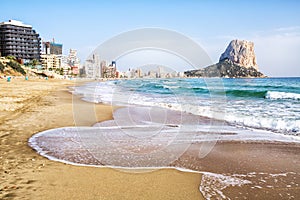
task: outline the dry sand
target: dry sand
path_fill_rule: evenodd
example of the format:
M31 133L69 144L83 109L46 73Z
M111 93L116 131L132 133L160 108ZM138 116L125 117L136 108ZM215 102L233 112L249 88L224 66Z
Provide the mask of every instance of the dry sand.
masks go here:
M146 173L130 173L108 168L100 168L73 166L49 160L39 155L29 147L27 141L35 133L54 128L75 125L73 118L72 105L82 107L95 105L81 101L77 96L72 103L72 96L65 87L74 85L74 81L58 80L47 80L39 79L26 81L22 79L14 79L9 83L0 78L0 172L1 176L0 181L0 199L203 199L199 190L199 186L201 179L201 174L181 172L171 169L166 169L158 170ZM95 108L96 112L95 116L87 118L82 108L81 115L75 117L81 122L76 124L82 126L89 126L99 121L110 119L112 118L112 107L105 105L97 105Z

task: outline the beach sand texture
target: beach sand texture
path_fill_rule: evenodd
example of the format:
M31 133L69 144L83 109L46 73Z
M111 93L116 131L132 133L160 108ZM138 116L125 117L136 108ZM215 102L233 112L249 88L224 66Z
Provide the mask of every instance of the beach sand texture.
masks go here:
M59 80L48 80L38 79L26 81L21 79L14 79L9 83L2 79L0 83L1 90L0 97L0 199L202 199L199 189L202 174L182 172L172 169L163 169L145 173L131 173L120 171L115 169L103 168L85 167L69 165L49 160L39 155L28 146L28 139L34 134L49 129L68 126L74 126L72 107L72 96L68 91L67 86L75 85L73 81ZM86 118L83 109L80 121L83 124L76 124L82 126L90 126L99 121L111 119L112 115L112 107L105 105L96 105L96 110L97 116ZM78 98L74 98L74 105L79 104L90 104L82 101Z

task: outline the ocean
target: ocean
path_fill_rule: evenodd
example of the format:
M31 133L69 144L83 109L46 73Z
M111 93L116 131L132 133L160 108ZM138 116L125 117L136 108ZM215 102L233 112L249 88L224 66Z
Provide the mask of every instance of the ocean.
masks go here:
M134 105L160 107L194 114L219 120L224 120L232 125L263 130L268 130L279 134L299 136L300 132L300 78L284 78L240 79L146 79L118 80L102 82L95 82L74 89L74 94L79 94L84 96L84 100L99 103L106 103L116 105Z

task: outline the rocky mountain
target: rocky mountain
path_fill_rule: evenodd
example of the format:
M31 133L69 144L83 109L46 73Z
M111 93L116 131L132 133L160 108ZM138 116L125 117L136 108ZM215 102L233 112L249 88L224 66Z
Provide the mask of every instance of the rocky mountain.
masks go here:
M226 49L224 53L222 53L220 57L219 62L210 66L206 67L202 69L188 71L184 72L186 76L191 77L226 77L230 78L251 77L265 77L259 70L256 60L256 57L254 51L254 43L249 41L241 40L232 40Z
M252 67L245 67L235 64L231 61L229 59L225 59L220 62L202 69L197 70L193 70L184 72L187 77L217 77L236 78L259 77L264 77L266 76Z
M241 40L232 40L228 46L225 51L221 56L219 60L219 62L223 62L222 61L227 59L237 65L239 65L247 68L251 68L251 67L257 70L258 70L258 67L256 61L256 57L254 51L254 43L249 41Z

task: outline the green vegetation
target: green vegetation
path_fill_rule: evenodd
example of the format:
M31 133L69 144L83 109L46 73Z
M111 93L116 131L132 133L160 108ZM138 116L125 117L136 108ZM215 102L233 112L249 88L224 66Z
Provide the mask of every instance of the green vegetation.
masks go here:
M41 64L40 63L37 59L33 59L33 60L28 61L30 62L25 63L25 66L33 68L37 68L35 67Z
M60 68L59 70L59 74L62 75L64 74L64 72L63 68Z
M3 72L5 67L5 66L1 61L0 63L0 71Z
M16 57L12 56L6 56L6 58L12 61L16 61L17 60Z
M11 60L9 60L11 61L6 64L16 71L21 73L21 74L25 75L26 73L19 63L15 61Z
M29 64L29 65L33 66L36 66L40 64L38 60L36 59L34 59L30 61Z
M62 75L63 75L63 68L57 68L56 70L55 68L55 73Z
M22 74L22 75L26 75L26 72L22 66L18 61L19 60L15 58L17 57L11 56L5 56L6 60L0 61L0 72L4 72L4 69L8 67L9 67L13 70ZM36 59L34 59L25 65L30 66L28 65L36 66L40 64L38 60ZM12 70L8 70L8 74L12 73L10 71Z

